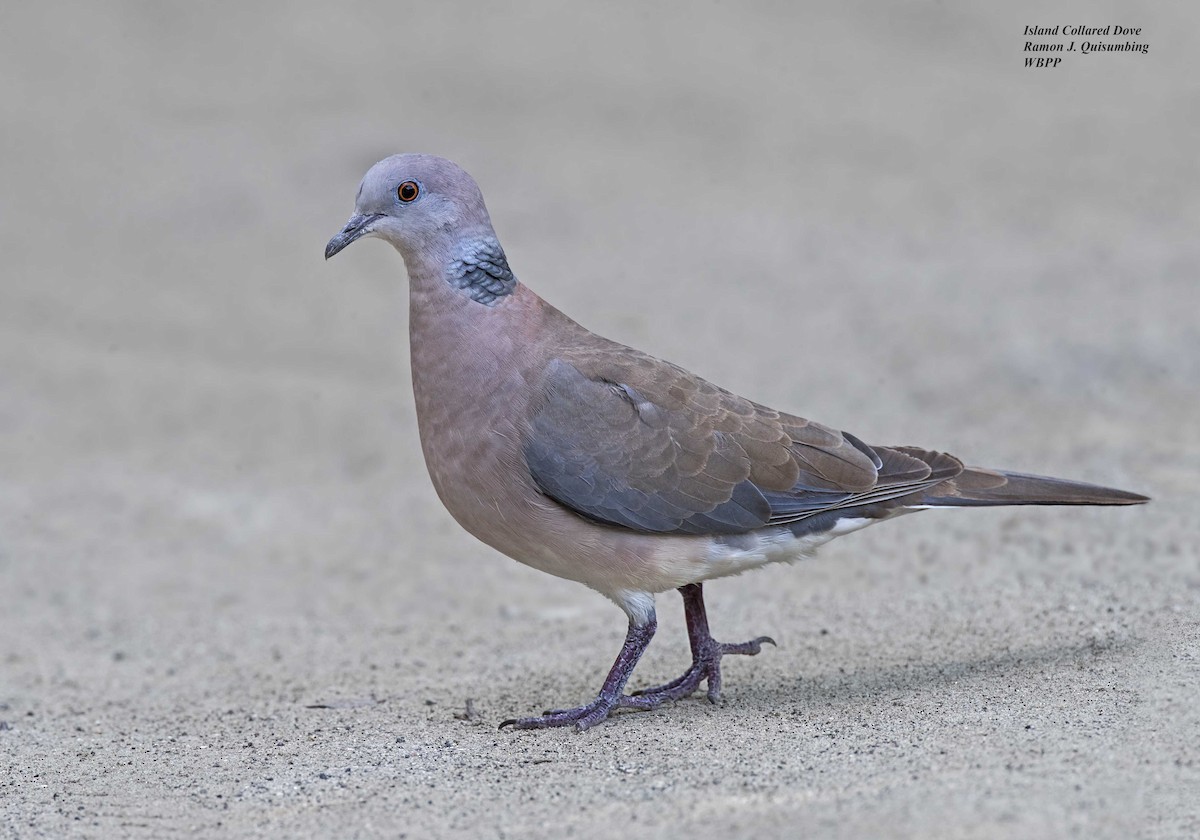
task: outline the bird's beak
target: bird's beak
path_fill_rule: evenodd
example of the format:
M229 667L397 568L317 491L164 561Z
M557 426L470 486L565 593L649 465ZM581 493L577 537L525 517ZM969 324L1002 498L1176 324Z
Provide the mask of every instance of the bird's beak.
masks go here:
M371 226L377 219L382 218L382 214L373 214L367 215L355 213L349 220L343 229L328 242L325 251L325 256L327 260L342 250L356 240L371 232Z

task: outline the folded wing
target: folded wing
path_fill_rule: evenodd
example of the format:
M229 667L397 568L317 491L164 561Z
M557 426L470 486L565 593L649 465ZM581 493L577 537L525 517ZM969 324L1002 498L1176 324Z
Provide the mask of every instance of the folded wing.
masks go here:
M882 503L912 495L962 472L962 463L950 456L918 449L870 447L850 434L761 406L723 390L679 368L622 347L623 353L582 353L553 360L544 373L540 396L529 423L523 449L531 476L544 493L575 512L599 522L642 532L727 535L796 523L822 513L865 506L876 512L887 508Z

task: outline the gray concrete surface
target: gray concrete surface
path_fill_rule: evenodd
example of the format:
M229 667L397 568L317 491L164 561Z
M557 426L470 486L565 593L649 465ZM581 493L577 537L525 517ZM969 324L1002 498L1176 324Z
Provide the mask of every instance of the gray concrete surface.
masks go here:
M664 4L585 7L375 3L349 4L27 4L6 10L0 48L0 836L19 837L1195 837L1200 833L1200 570L1194 497L1200 476L1200 171L1196 4ZM437 505L420 460L407 376L405 278L391 249L368 242L325 265L321 248L349 214L358 177L379 156L407 149L454 157L479 178L518 276L589 326L677 361L735 390L883 442L938 446L981 463L1110 483L1154 495L1153 505L1131 510L1016 510L925 513L838 541L807 565L770 569L708 587L714 632L728 640L769 632L781 647L727 667L725 707L694 700L587 732L497 733L500 719L590 697L623 637L622 615L588 590L527 570L470 540ZM1142 25L1151 54L1082 57L1051 73L1020 67L1023 25ZM677 597L660 598L661 632L637 677L644 684L676 674L688 656ZM456 719L471 697L479 720Z

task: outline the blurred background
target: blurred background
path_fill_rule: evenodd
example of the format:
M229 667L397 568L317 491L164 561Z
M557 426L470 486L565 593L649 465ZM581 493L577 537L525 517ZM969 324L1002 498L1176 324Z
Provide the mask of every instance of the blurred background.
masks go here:
M648 831L807 828L934 836L969 821L986 836L1197 826L1182 791L1195 780L1198 537L1191 497L1200 478L1200 166L1200 84L1194 3L360 3L21 5L6 12L0 44L0 710L1 814L25 834L310 831L336 826L364 836L402 815L428 835L534 833L567 796L572 830L586 836L597 819L639 819ZM384 243L360 244L326 265L321 250L349 215L360 176L378 158L406 150L452 157L478 179L517 276L589 328L675 361L736 392L881 442L947 449L974 463L1074 477L1152 494L1156 503L1138 511L1027 511L918 517L832 545L817 562L710 586L710 608L722 634L791 637L791 649L730 667L731 705L716 712L694 705L605 727L594 739L493 737L499 719L590 695L623 634L621 615L591 592L518 566L463 535L436 501L421 461L409 386L404 266ZM1023 67L1024 25L1139 25L1150 53L1074 55L1053 71ZM1115 725L1053 732L1051 746L982 737L1008 715L1075 721L1068 707L1097 695ZM645 679L671 675L687 658L676 598L665 595ZM853 720L878 702L906 734L898 754L868 750ZM613 766L669 784L655 808L633 801ZM815 707L838 719L835 753L813 758ZM715 765L740 778L737 798L705 813ZM466 695L477 698L489 725L473 729L452 717ZM894 693L923 697L929 709L895 712ZM1000 710L971 706L991 679ZM676 738L717 746L707 762ZM961 697L947 672L976 680Z

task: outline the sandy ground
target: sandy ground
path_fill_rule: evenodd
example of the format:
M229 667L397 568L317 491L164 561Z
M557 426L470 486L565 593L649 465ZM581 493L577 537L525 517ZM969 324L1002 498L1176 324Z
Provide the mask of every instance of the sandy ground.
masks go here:
M18 838L119 837L1193 837L1200 834L1200 563L1193 497L1200 475L1200 196L1197 4L977 5L929 3L742 8L743 4L561 8L372 3L296 6L121 3L13 6L0 35L0 246L0 836ZM591 697L623 638L622 614L590 591L519 566L462 534L435 500L419 455L407 370L405 282L397 254L373 241L324 264L322 246L347 218L360 174L378 157L406 149L455 157L479 178L518 276L591 328L672 359L748 396L848 429L869 441L942 447L977 463L1077 477L1147 492L1156 502L1140 509L967 511L917 515L834 543L817 559L708 586L714 633L728 641L768 632L780 648L726 666L726 706L697 699L579 733L498 733L499 720ZM1022 27L1027 24L1141 25L1151 54L1076 58L1053 73L1021 67ZM688 659L678 597L659 598L660 634L634 680L643 685L676 675Z

